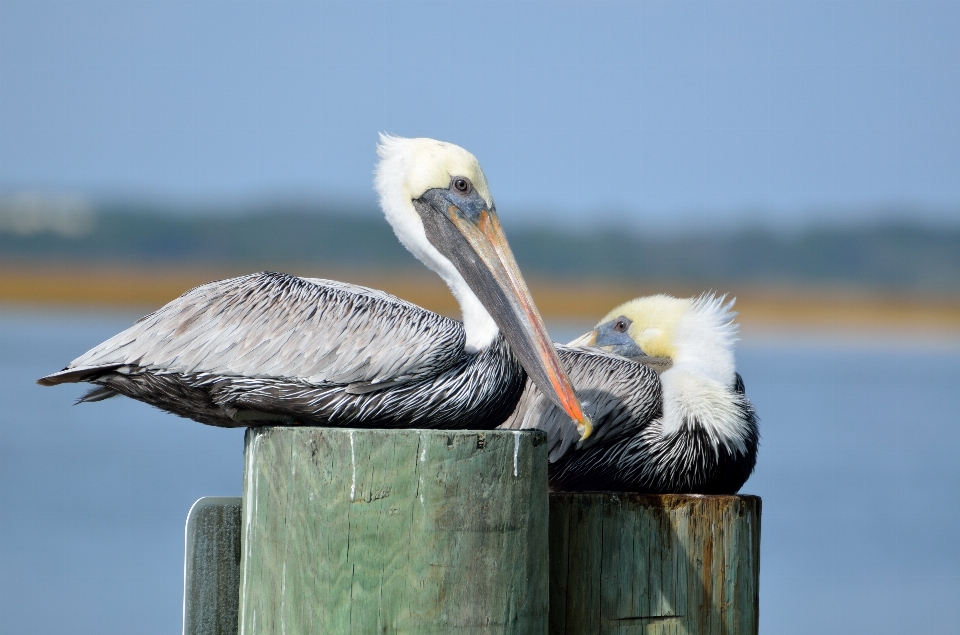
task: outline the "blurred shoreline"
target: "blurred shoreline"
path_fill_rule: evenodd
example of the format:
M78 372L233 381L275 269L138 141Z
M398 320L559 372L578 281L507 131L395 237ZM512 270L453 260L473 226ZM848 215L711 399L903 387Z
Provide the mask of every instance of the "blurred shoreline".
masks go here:
M739 283L713 289L737 298L735 309L747 339L824 337L853 341L890 337L960 342L960 297L945 293L894 291L875 291L829 286L764 286ZM39 264L0 261L0 304L5 308L58 308L139 311L145 312L158 308L196 285L254 271L242 266L204 267L151 267L143 265ZM546 321L591 325L618 304L642 294L665 293L677 296L692 296L711 289L692 285L639 281L635 284L619 281L597 281L584 278L558 279L533 275L527 278L532 294ZM388 271L305 266L283 267L286 272L302 276L333 279L381 289L436 312L457 317L459 310L451 294L437 277L425 271L398 269Z

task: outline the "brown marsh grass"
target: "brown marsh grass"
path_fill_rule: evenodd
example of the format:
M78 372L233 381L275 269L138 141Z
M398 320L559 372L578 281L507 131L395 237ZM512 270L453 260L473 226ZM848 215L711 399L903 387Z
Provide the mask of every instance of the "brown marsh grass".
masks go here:
M745 328L760 327L797 329L824 328L858 331L865 329L894 329L960 335L960 297L841 289L750 287L735 285L717 290L737 297L736 309ZM198 284L248 272L226 268L207 269L109 265L33 265L0 263L0 303L7 305L96 307L153 310ZM637 296L659 292L688 297L706 290L687 285L646 282L631 284L584 280L528 279L531 291L545 319L593 323L616 305ZM298 275L335 279L381 289L439 313L457 316L456 303L442 282L431 273L412 270L396 272L319 271L308 267L288 269Z

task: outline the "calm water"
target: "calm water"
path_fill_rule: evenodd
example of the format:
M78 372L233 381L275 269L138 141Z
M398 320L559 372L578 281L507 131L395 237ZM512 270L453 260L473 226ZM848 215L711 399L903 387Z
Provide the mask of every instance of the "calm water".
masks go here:
M764 633L955 633L960 619L960 359L960 346L876 340L873 345L807 337L795 341L767 339L740 346L739 368L762 419L763 442L757 471L743 491L763 496L761 627ZM9 633L170 634L180 630L184 518L193 501L204 495L240 495L242 470L242 431L203 427L125 399L72 407L84 389L74 385L45 390L32 382L130 324L135 315L0 311L0 632ZM558 339L576 334L559 328Z

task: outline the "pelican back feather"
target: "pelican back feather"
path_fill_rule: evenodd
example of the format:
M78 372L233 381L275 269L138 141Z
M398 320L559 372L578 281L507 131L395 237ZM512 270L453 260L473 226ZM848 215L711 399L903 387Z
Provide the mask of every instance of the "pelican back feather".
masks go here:
M71 362L66 369L40 380L47 384L86 380L106 371L148 370L189 375L208 374L279 379L294 378L312 385L402 383L432 376L455 364L463 352L464 334L460 324L387 294L355 285L274 273L259 273L198 286Z
M190 291L84 355L62 371L41 379L48 384L83 380L100 386L83 400L91 401L116 392L173 413L212 425L228 427L283 424L355 427L493 428L510 414L522 391L526 375L501 335L487 348L470 353L464 349L465 335L461 324L379 291L339 282L270 273L261 273L203 285Z

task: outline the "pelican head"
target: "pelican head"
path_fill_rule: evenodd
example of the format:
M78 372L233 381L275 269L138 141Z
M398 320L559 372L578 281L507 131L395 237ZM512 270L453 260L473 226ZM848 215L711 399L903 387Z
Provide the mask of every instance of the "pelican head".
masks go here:
M481 167L473 155L456 145L425 138L410 139L381 135L378 153L381 159L376 171L375 185L386 217L400 240L417 258L440 275L448 285L462 308L467 350L480 350L490 345L501 330L528 374L544 394L548 395L575 420L584 439L591 433L592 426L583 412L518 268L499 222L494 202Z
M599 348L650 366L660 374L664 401L663 432L668 435L693 421L703 427L716 442L745 452L744 440L750 433L739 406L743 399L734 388L740 383L735 368L734 350L738 329L732 307L735 301L709 294L704 294L696 298L682 299L660 294L638 298L613 308L594 329L569 344Z
M618 306L605 315L593 330L570 343L575 346L592 346L646 364L661 373L678 364L693 368L719 382L729 383L734 380L735 367L733 349L738 327L733 321L736 314L731 311L735 299L725 303L725 296L719 298L711 294L705 294L695 298L678 298L662 295L640 297Z

